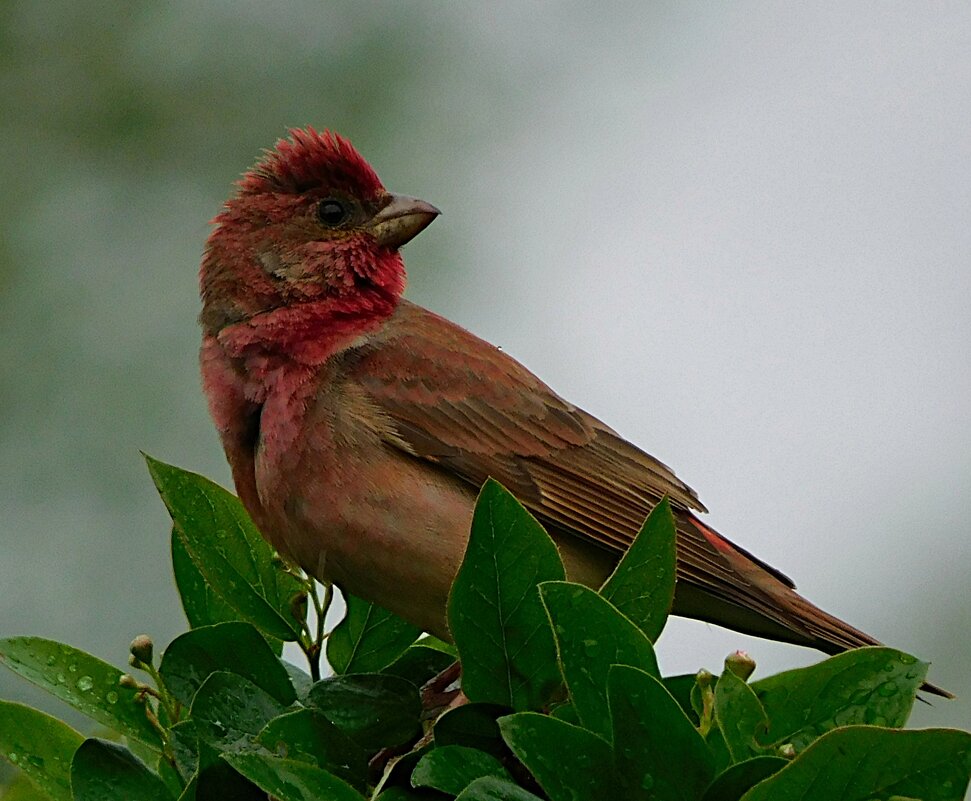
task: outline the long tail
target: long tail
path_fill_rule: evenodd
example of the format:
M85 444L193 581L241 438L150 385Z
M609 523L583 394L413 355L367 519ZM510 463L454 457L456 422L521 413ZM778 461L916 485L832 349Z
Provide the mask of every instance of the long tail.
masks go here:
M730 571L734 579L727 581L723 570L715 581L710 572L703 576L688 567L676 593L675 614L703 619L747 633L813 647L826 653L835 654L857 647L882 644L878 640L815 606L796 592L794 585L786 576L734 544L698 520L689 512L679 514L679 533L697 543L699 534ZM954 698L950 692L926 682L921 690L945 698Z

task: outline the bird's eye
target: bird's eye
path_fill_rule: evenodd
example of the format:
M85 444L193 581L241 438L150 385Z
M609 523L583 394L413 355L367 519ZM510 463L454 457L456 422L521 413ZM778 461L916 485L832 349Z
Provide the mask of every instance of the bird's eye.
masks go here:
M323 200L318 204L317 211L317 215L320 222L329 227L336 227L347 221L349 214L348 208L344 202L333 198L328 198Z

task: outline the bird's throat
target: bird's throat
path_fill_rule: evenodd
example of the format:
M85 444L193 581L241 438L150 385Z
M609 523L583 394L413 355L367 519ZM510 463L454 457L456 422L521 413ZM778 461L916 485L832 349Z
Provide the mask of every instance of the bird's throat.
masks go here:
M296 303L269 310L223 328L216 338L229 358L241 361L250 379L277 372L281 369L318 367L330 358L379 328L393 313L399 298L378 290Z

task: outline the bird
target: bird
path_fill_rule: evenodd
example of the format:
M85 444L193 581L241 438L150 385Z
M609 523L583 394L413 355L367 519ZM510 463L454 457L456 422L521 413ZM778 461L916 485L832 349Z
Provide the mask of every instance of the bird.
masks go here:
M385 608L424 630L448 641L447 596L464 554L478 490L490 476L508 489L545 527L558 546L568 579L596 588L609 575L656 504L667 496L677 524L675 614L832 654L880 642L804 599L788 576L714 530L700 518L707 511L696 494L668 466L626 440L606 424L559 395L510 355L444 318L402 297L407 277L400 250L441 213L427 201L388 192L371 166L348 140L328 130L294 128L247 171L212 223L200 267L202 383L241 501L268 543L312 576ZM923 689L947 696L947 692L928 685Z

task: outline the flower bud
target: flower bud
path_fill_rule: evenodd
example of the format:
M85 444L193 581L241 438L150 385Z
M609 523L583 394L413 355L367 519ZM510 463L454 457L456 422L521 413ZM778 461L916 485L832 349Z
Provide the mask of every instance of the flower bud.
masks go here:
M796 755L796 751L794 745L791 743L786 743L779 746L777 750L778 755L787 759L793 759Z
M149 636L143 634L136 637L130 644L130 652L132 657L141 663L148 664L152 664L153 656L153 641Z
M756 668L756 664L750 655L743 651L737 650L728 656L725 660L725 669L733 673L744 681L750 677Z
M120 675L118 682L119 686L129 689L139 689L139 684L135 677L128 673Z
M291 597L289 605L290 612L293 618L298 621L304 621L307 617L308 594L305 592L299 592Z

